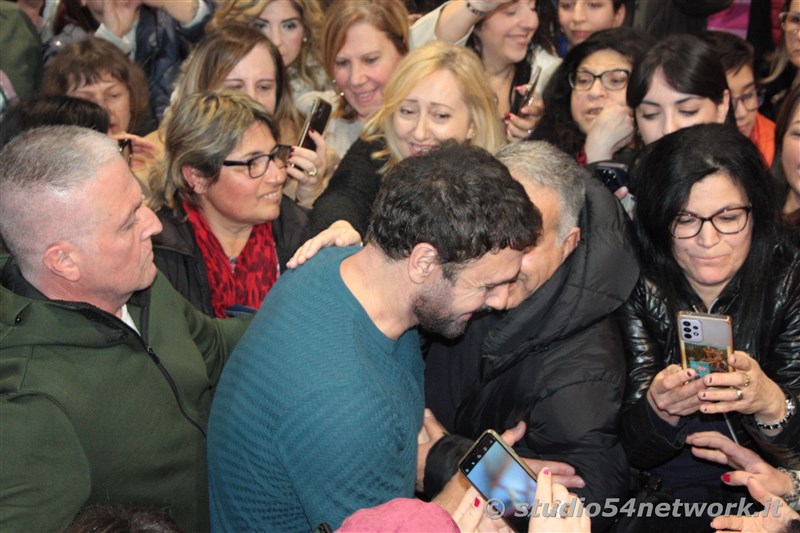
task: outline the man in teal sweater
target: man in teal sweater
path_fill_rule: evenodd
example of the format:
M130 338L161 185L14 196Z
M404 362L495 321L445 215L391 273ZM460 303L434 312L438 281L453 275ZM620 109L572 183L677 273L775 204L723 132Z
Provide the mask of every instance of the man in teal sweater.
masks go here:
M537 240L542 220L522 188L499 162L481 148L449 143L430 154L406 159L385 174L362 249L327 249L298 269L284 275L270 292L223 373L212 410L208 446L212 531L302 531L327 521L334 529L353 511L414 494L417 466L417 437L423 418L423 367L415 325L448 336L459 336L472 313L483 306L505 307L510 284L518 274L523 250Z
M142 204L142 192L113 139L88 129L62 126L32 130L17 137L0 152L0 231L14 257L0 256L0 531L61 531L85 505L121 504L165 510L186 532L209 529L205 451L205 433L213 390L222 368L249 320L212 320L193 308L155 270L150 237L161 229L155 214Z

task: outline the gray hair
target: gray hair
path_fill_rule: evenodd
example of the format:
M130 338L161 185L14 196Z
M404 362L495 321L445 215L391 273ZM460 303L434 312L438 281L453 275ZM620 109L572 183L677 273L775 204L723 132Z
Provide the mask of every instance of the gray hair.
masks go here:
M89 129L75 126L47 126L26 131L12 139L0 152L0 232L9 250L16 258L23 273L35 275L42 256L49 246L60 240L71 240L82 233L86 220L84 213L74 217L68 216L76 208L73 193L87 181L96 177L98 169L120 156L116 142L106 135Z
M574 159L561 150L544 141L518 141L505 146L495 155L514 175L533 186L551 189L557 193L560 205L559 213L558 236L559 242L563 242L572 228L578 226L578 219L585 202L585 181L587 173Z

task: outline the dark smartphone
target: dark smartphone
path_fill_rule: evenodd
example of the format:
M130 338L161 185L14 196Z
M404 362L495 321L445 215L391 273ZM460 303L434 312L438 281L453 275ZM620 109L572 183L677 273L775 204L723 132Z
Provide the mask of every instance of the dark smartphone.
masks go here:
M497 433L490 429L482 434L460 462L459 469L484 498L487 506L485 512L489 515L504 519L511 528L519 533L527 532L531 507L534 501L537 484L535 475Z
M296 146L298 146L312 150L316 150L316 144L308 134L309 129L313 129L319 133L323 133L332 109L331 104L321 98L317 98L314 103L309 113L305 123L299 140Z
M728 357L733 352L732 329L732 322L730 316L685 312L678 312L679 339L683 368L691 368L695 370L700 378L714 372L729 372L727 361Z
M611 161L598 163L595 168L595 174L612 193L627 185L628 179L628 167L624 164Z
M534 65L528 83L528 88L525 94L520 98L518 94L515 94L515 96L511 111L514 115L519 115L522 108L531 105L535 94L535 89L542 70L539 65Z

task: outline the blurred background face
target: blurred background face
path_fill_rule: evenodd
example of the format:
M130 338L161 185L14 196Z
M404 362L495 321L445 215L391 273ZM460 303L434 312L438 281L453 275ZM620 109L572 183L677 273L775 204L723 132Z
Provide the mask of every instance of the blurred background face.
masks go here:
M705 302L715 299L741 267L749 252L752 230L752 218L748 218L747 226L741 232L734 234L723 234L718 232L710 222L703 223L699 234L694 237L683 239L673 238L673 253L676 261L692 287ZM681 210L701 217L710 217L723 209L746 206L748 201L745 191L726 174L722 172L717 172L695 183L691 189L687 205Z
M723 123L727 114L729 105L729 95L727 89L721 102L717 104L709 98L681 93L671 87L664 77L663 72L659 69L654 74L647 94L635 111L637 123L641 137L645 144L649 144L672 132L694 125L709 123Z
M130 91L125 83L104 72L92 83L73 88L67 92L67 96L82 98L98 105L106 111L109 117L109 134L114 135L126 132L129 128L131 116L130 107Z
M214 224L253 225L276 219L280 213L280 204L283 185L286 179L286 170L278 167L285 163L274 160L270 163L265 174L257 178L251 178L247 166L223 166L220 171L219 178L210 185L195 190L199 197L199 207L214 229ZM277 143L266 125L258 121L247 130L240 143L224 160L231 161L247 161L257 156L270 153Z
M800 208L800 105L796 105L788 127L782 141L782 157L781 164L789 186L789 197L786 204L787 212Z
M349 28L343 45L336 55L333 71L334 82L343 93L346 100L356 111L360 118L364 118L383 105L383 89L403 56L398 51L386 34L370 24L360 21Z
M749 137L755 126L758 109L758 96L753 71L749 66L746 65L737 71L728 71L726 74L729 90L731 91L732 105L735 105L734 111L738 129L744 135Z
M539 22L535 0L517 0L504 5L484 19L474 31L481 41L484 64L501 65L517 63L525 58L529 44L538 28Z
M276 67L269 50L263 45L256 45L228 74L222 84L222 88L234 90L246 94L264 107L267 111L274 113L277 106L277 90Z
M789 59L793 65L800 68L800 24L793 23L788 18L786 23L783 25L785 26L784 35L785 43ZM800 0L792 0L789 5L789 12L800 13Z
M606 88L599 78L594 80L592 86L587 90L580 90L572 89L571 96L571 106L572 116L582 133L588 133L596 118L609 102L614 102L624 106L626 102L625 86L618 90L610 90ZM632 67L631 62L624 56L613 50L600 50L586 57L576 70L576 74L581 72L599 75L606 71L621 69L630 71Z
M273 43L280 53L284 66L289 67L297 58L301 49L305 32L300 13L291 0L272 0L264 9L259 17L253 22L253 26L258 29Z
M403 158L423 154L448 139L464 140L474 135L474 128L459 84L454 75L448 70L439 70L419 81L393 114L393 126L397 139L398 148Z
M571 47L582 42L594 32L621 26L625 17L625 10L624 6L615 12L612 0L558 0L558 12L559 24Z

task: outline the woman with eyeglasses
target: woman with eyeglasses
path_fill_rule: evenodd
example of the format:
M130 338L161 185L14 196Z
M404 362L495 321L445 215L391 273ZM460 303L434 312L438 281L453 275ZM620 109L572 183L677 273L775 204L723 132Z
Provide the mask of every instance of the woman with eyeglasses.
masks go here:
M779 15L782 33L775 51L771 54L770 71L766 77L758 82L765 87L764 101L759 110L771 119L775 119L785 97L790 89L800 84L800 0L785 0L782 11Z
M287 261L301 243L307 220L306 212L282 194L291 147L277 143L278 133L275 121L265 109L247 96L230 90L195 93L176 103L165 128L165 158L151 175L152 196L149 201L162 223L164 231L154 238L155 264L187 300L208 315L222 317L255 311L278 278Z
M531 136L531 140L545 140L574 156L581 165L586 166L614 192L626 204L627 171L604 175L629 163L633 156L635 143L635 131L632 110L627 106L625 95L633 65L646 50L647 42L633 29L622 27L595 33L569 51L544 91L544 114ZM625 206L632 210L632 202Z
M629 373L620 436L632 467L642 470L650 486L684 502L739 502L744 493L731 490L720 478L729 468L696 459L684 444L687 436L702 431L716 431L751 447L773 464L796 467L800 446L800 414L797 405L800 388L800 251L782 239L776 198L757 148L735 129L726 125L709 124L683 128L647 146L631 172L638 182L637 231L643 275L621 314ZM701 368L682 368L679 338L683 330L676 317L681 310L730 316L732 322L733 350L726 362L730 371L703 373ZM708 528L708 515L697 520L660 518L663 531L696 531Z

